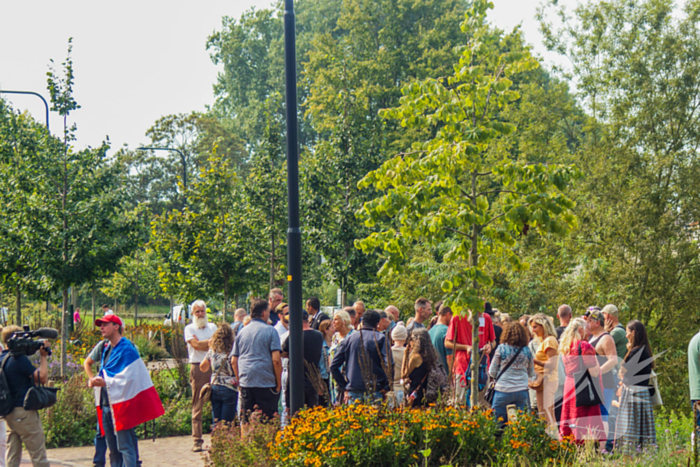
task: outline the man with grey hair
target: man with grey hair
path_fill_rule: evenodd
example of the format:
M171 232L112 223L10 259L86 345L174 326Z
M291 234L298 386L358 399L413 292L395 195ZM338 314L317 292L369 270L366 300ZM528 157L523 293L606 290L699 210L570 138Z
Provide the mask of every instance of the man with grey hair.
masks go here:
M353 309L354 309L356 313L355 320L354 325L355 323L356 330L360 328L362 322L362 318L366 310L366 309L365 305L363 301L356 301L353 305Z
M194 441L193 452L201 452L203 443L202 434L202 413L204 402L199 398L201 389L211 379L211 369L206 372L201 371L200 364L206 357L209 347L209 341L218 327L214 324L208 322L206 311L206 303L202 300L196 300L191 306L193 322L185 327L184 336L187 344L190 367L190 383L192 391L192 434Z
M279 317L276 310L278 306L283 300L283 291L279 288L274 288L270 290L268 302L269 310L269 319L272 325L276 325L279 320Z

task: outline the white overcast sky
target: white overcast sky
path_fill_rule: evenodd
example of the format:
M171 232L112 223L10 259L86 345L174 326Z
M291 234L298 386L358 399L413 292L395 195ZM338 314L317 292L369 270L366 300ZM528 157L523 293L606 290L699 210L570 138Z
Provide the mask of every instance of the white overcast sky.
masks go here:
M73 57L75 76L74 97L82 107L70 116L78 127L76 147L97 146L108 135L114 150L126 144L131 148L148 142L144 132L161 116L203 109L214 101L212 88L218 71L205 48L207 36L220 29L222 15L237 18L250 7L265 8L271 4L271 0L201 0L197 2L177 0L125 0L113 3L93 0L0 0L0 89L37 91L49 99L45 79L51 57L59 68L66 55L68 38L73 36ZM541 0L494 0L495 6L489 17L500 28L509 30L521 22L527 41L534 45L536 54L545 54L534 15ZM44 121L44 106L37 97L4 95L15 108L29 111L37 120ZM62 119L53 111L50 120L52 134L61 133ZM564 0L559 2L574 5L577 0Z

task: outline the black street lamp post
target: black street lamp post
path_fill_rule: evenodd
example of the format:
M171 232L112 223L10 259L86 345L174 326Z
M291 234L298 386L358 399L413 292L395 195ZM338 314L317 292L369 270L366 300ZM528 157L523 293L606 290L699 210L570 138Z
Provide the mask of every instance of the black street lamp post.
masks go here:
M155 150L172 151L177 152L180 156L182 161L183 169L183 187L186 192L187 186L187 167L186 158L183 152L179 150L174 148L162 147L140 147L136 149L142 151L151 150Z
M293 0L285 0L284 23L286 99L287 144L288 196L288 286L290 317L289 330L290 350L289 354L290 390L290 406L292 416L304 406L304 374L302 317L303 310L302 299L301 236L299 220L299 190L297 122L297 98L295 36L295 20Z
M38 93L31 91L24 91L4 90L0 90L0 93L10 94L33 95L39 97L43 102L45 106L45 113L47 132L48 130L50 134L49 119L49 107L47 102L43 96Z

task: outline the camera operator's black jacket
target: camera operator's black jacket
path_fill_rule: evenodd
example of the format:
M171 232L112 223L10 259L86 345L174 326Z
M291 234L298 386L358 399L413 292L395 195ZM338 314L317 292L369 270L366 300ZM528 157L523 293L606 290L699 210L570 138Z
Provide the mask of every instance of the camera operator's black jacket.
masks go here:
M27 391L31 388L32 384L31 379L35 373L36 369L26 355L18 355L16 356L10 355L9 350L4 350L0 356L3 358L9 358L4 368L5 375L9 388L14 400L14 407L23 407L24 401Z

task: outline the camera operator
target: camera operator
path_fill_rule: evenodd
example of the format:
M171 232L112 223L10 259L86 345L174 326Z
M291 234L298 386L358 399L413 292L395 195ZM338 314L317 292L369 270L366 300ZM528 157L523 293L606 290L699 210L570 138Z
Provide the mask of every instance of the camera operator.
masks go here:
M48 380L48 365L47 358L50 345L45 341L43 346L40 350L40 368L36 369L25 354L13 355L8 350L4 350L0 356L9 359L5 365L4 370L10 392L15 402L15 409L4 418L9 429L7 442L6 461L7 467L19 467L21 461L22 447L23 442L30 455L34 467L49 467L46 451L45 438L41 421L38 411L28 411L23 408L25 396L32 385L31 377L34 379L34 384L46 384ZM15 334L23 332L22 328L18 326L7 326L2 331L2 341L8 349L8 343Z

